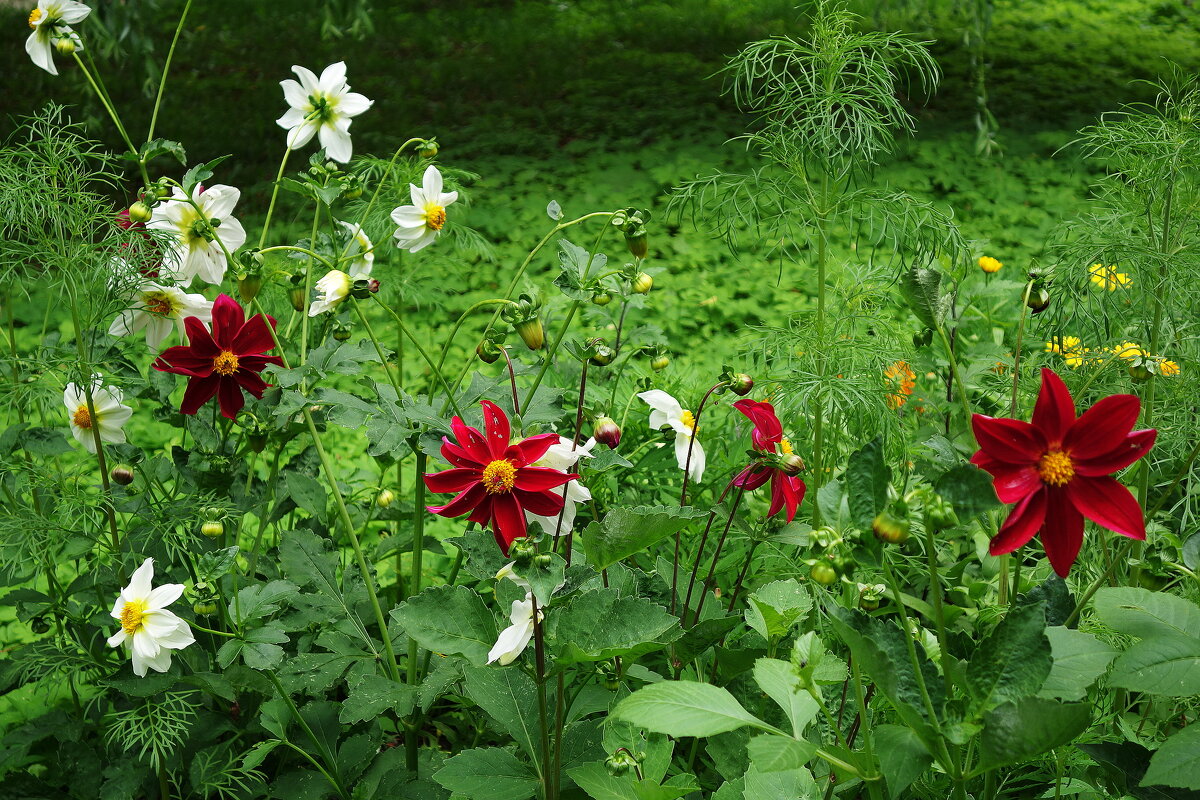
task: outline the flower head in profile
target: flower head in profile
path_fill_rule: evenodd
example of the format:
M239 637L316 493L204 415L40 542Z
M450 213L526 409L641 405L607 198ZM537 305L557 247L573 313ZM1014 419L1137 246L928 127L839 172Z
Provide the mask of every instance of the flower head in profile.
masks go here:
M437 493L458 493L447 505L427 507L432 513L451 518L469 514L468 520L481 525L490 525L497 543L506 555L514 540L527 535L526 511L543 516L557 515L563 508L562 492L556 488L580 476L545 467L532 466L560 439L556 434L541 434L510 444L510 424L502 409L487 400L481 402L486 432L467 425L457 416L450 422L457 444L444 437L440 453L454 468L423 476L428 490Z
M747 490L756 489L771 481L771 504L768 511L768 518L786 508L786 518L789 523L793 520L806 491L806 485L795 473L801 465L789 459L794 453L790 442L783 434L782 426L771 403L742 399L732 404L754 424L752 435L753 449L767 456L743 469L733 480L733 484Z
M172 347L163 352L153 364L155 370L187 376L189 380L180 409L183 414L194 414L216 395L223 416L233 420L244 405L243 390L260 399L268 385L259 374L268 364L282 365L281 357L264 355L275 346L268 324L274 327L275 320L260 314L246 320L242 307L228 295L220 294L213 305L211 331L196 317L185 318L185 327L190 345Z
M28 23L32 31L26 41L25 49L35 65L53 75L59 75L53 59L53 52L56 47L63 47L69 52L83 48L82 41L70 26L84 20L92 12L89 6L73 0L39 0L36 7L29 14Z
M457 200L458 192L443 192L443 177L435 166L429 165L424 174L421 188L410 183L411 205L400 206L392 211L391 217L398 227L395 233L397 247L415 253L432 243L439 235L447 220L446 208Z
M372 243L363 230L361 225L339 220L338 225L345 229L348 239L342 256L339 260L343 262L348 261L346 272L353 278L367 277L371 274L375 257Z
M1103 398L1077 418L1073 399L1059 376L1049 369L1042 369L1042 385L1030 422L974 414L971 424L980 449L970 461L991 474L999 501L1016 504L989 545L992 556L1012 552L1039 534L1055 573L1065 578L1077 557L1082 543L1085 517L1099 525L1136 540L1145 540L1144 512L1130 492L1110 476L1144 456L1155 443L1155 429L1132 431L1140 412L1140 401L1134 395L1115 395Z
M348 296L353 284L352 278L344 272L337 270L332 270L316 282L316 287L321 296L310 304L308 316L312 317L335 308Z
M487 664L496 663L502 666L506 666L516 660L529 644L534 633L533 608L534 604L532 592L527 592L526 598L512 602L509 618L511 624L501 632L488 654ZM539 608L538 615L539 621L545 617Z
M195 641L189 625L166 608L182 595L185 587L181 584L165 584L156 588L152 587L153 571L153 558L147 558L131 577L129 585L122 590L111 612L111 616L120 622L121 628L106 641L110 647L124 646L132 655L133 671L140 677L146 677L149 668L161 673L170 669L171 651L183 649Z
M287 147L292 150L305 146L316 134L329 159L343 163L348 162L352 155L352 142L348 131L354 117L366 111L374 103L361 94L351 92L346 79L346 67L343 61L326 67L319 78L309 69L296 65L291 68L300 81L289 79L280 82L286 101L290 107L277 121L278 125L287 130Z
M1107 266L1097 263L1089 267L1090 280L1092 284L1104 290L1112 292L1118 289L1129 289L1132 285L1132 281L1127 273L1118 272L1116 266Z
M558 514L550 516L539 515L527 510L526 515L528 521L537 523L547 535L561 535L571 531L575 522L577 504L590 501L592 497L591 492L576 479L572 479L565 486L565 492L560 492L564 498L564 505L561 514L562 521L560 526ZM593 437L575 449L572 439L560 436L557 443L552 445L533 466L546 467L565 473L573 469L580 459L594 457L592 450L596 445L596 441Z
M691 411L685 410L677 400L662 390L650 390L637 395L651 407L649 427L654 430L669 427L676 432L675 451L678 467L688 470L689 479L698 482L702 480L706 464L706 458L704 450L696 436L697 432L695 418ZM688 466L688 453L691 446L691 460Z
M92 375L92 408L89 412L85 389L74 383L68 383L64 392L64 402L69 416L72 436L90 453L96 454L95 432L98 428L100 441L109 444L125 443L126 437L123 426L132 416L132 408L122 404L123 394L117 387L104 386L100 375Z
M898 409L904 405L908 396L911 396L915 387L915 374L907 362L901 360L893 363L884 371L884 378L887 391L885 402L889 409Z
M998 272L1003 266L1002 262L993 257L987 256L983 256L978 259L978 266L984 273L991 274Z
M112 323L108 331L111 336L127 336L144 330L147 344L151 349L157 349L175 328L182 338L184 331L184 320L188 317L195 317L206 323L210 322L213 303L200 294L184 292L182 288L146 280L136 289L127 308Z
M239 221L230 216L240 197L240 191L232 186L218 184L196 193L190 202L181 188L176 187L171 198L157 205L146 228L170 234L173 240L165 262L173 271L178 281L185 285L196 275L208 283L217 284L222 282L227 266L226 250L231 254L245 243L246 234Z

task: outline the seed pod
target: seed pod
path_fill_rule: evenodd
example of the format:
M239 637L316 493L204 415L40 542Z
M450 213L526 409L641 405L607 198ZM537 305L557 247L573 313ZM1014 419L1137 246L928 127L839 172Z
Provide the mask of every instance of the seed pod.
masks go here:
M641 232L633 235L626 235L625 239L629 252L636 258L640 259L645 258L648 252L648 236L643 228Z
M250 304L258 295L263 283L263 279L261 274L253 273L249 273L238 277L238 289L239 295L244 304Z

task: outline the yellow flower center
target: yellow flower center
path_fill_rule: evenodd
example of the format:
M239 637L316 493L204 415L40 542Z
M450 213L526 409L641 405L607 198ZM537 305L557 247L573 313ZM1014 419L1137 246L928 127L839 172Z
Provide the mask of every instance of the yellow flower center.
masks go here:
M779 443L780 453L783 455L790 455L794 453L793 448L789 440L784 436Z
M689 410L683 410L680 419L683 425L691 430L694 435L696 423L693 413Z
M426 227L431 230L439 231L444 227L446 220L446 213L444 207L431 203L425 206Z
M35 8L29 13L28 22L30 28L35 28L43 13L40 8Z
M86 430L91 429L93 424L91 416L86 405L80 405L75 412L72 419L73 424L77 427Z
M1058 450L1052 450L1042 456L1038 465L1037 470L1043 482L1055 486L1062 486L1066 484L1074 477L1075 473L1072 462L1068 454Z
M160 292L154 292L150 293L146 293L143 297L146 312L152 314L164 316L168 316L172 314L174 310L173 304L168 296Z
M146 607L144 602L140 601L126 602L120 613L120 619L122 627L126 634L133 635L142 628L146 614Z
M516 467L509 461L505 459L492 461L484 467L481 478L482 483L489 494L509 493L515 485Z
M215 372L224 376L228 376L237 372L239 368L239 360L237 356L230 351L223 351L214 358L213 367Z

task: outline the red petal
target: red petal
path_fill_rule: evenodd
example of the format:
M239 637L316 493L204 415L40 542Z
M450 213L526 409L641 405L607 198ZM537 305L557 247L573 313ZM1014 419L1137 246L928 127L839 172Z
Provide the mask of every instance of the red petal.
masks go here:
M1074 460L1074 468L1077 475L1088 477L1097 477L1111 474L1125 468L1147 454L1155 443L1157 431L1153 428L1130 433L1117 448L1100 456L1085 460Z
M520 466L533 463L542 458L550 447L558 443L559 438L557 434L549 433L530 437L520 442L508 446L503 456L516 463Z
M1013 465L990 458L985 452L979 451L971 458L971 462L992 475L997 498L1003 503L1009 504L1017 502L1043 485L1040 476L1032 465Z
M761 467L753 464L748 466L735 476L732 482L734 486L737 486L745 490L754 490L759 488L767 482L775 471L768 467Z
M220 351L208 329L198 317L191 316L184 319L184 328L191 346L199 356L215 357Z
M767 516L774 516L783 506L787 508L786 520L790 523L794 518L800 503L803 499L807 487L799 477L785 475L781 472L775 471L772 481L772 503Z
M1069 498L1067 490L1061 489L1047 490L1048 497L1045 524L1041 537L1047 555L1054 570L1060 577L1065 578L1078 555L1083 539L1083 517ZM1079 481L1071 481L1070 485Z
M213 361L211 356L206 358L198 355L192 347L186 346L176 346L167 349L152 364L153 368L159 371L198 377L206 377L212 373Z
M580 476L576 474L566 473L553 469L541 467L522 467L516 471L515 480L515 488L532 492L543 492L565 484L571 480L577 480Z
M229 296L222 293L214 302L212 310L212 340L223 350L233 350L233 340L245 323L244 311L238 303Z
M972 426L976 440L985 454L993 459L1012 464L1033 464L1047 451L1047 442L1041 431L1029 423L1007 418L996 418L975 414L972 419Z
M1074 402L1066 386L1056 373L1046 367L1042 369L1042 384L1032 417L1032 424L1043 432L1049 442L1061 442L1069 427L1076 417Z
M502 459L510 444L511 431L509 422L503 411L491 401L483 400L482 404L485 430L485 436L489 450L493 459Z
M217 393L221 377L214 375L206 377L195 377L190 380L185 391L180 410L184 414L193 415Z
M465 449L451 442L447 437L443 437L443 442L440 451L444 459L451 464L457 467L467 467L471 468L483 466L481 464L472 459Z
M222 415L229 419L235 419L237 414L243 407L245 403L245 398L237 381L230 378L222 378L219 383L218 400Z
M446 517L455 517L460 516L470 510L477 509L485 499L491 501L481 483L475 483L459 494L446 504L441 506L428 506L427 510L432 513Z
M556 516L561 512L565 502L563 494L559 492L529 492L517 489L513 492L517 497L519 502L525 510L540 516Z
M732 405L751 420L755 427L752 437L756 449L765 450L773 450L775 444L779 444L783 434L782 427L771 403L742 399Z
M461 492L480 480L481 470L477 468L454 468L437 473L428 473L424 475L425 484L430 491L437 493L454 493Z
M493 528L503 542L503 549L506 554L513 541L526 535L526 519L522 509L516 497L511 494L498 494L493 497Z
M262 315L255 315L236 334L232 341L233 350L237 355L266 353L274 348L274 342L266 322Z
M1142 540L1146 538L1143 512L1135 497L1121 484L1111 477L1076 477L1065 486L1066 495L1077 510L1096 524L1133 539Z
M1126 394L1109 396L1100 400L1072 423L1062 441L1063 449L1069 453L1073 459L1087 460L1108 453L1121 445L1135 425L1140 411L1140 401L1136 396Z
M484 497L475 508L468 517L468 521L484 526L490 523L492 518L493 500L494 495L486 494L486 489Z
M282 359L278 356L257 355L252 354L239 356L239 366L242 371L260 372L269 364L280 366L284 365Z
M1029 495L1014 507L996 535L989 544L989 553L994 556L1012 552L1030 541L1042 526L1046 515L1046 491L1039 491Z
M258 399L262 397L264 392L268 385L257 373L244 370L240 370L231 377L240 387Z
M469 454L470 458L481 465L485 465L493 460L489 451L485 440L481 432L475 428L467 425L456 415L451 422L451 428L460 446Z

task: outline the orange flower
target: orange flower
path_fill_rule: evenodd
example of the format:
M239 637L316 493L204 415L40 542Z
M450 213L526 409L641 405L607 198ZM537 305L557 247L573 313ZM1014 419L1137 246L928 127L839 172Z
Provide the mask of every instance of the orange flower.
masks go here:
M901 360L894 363L887 368L884 373L885 384L888 391L884 399L889 409L898 409L905 404L907 396L912 395L915 385L915 374L905 360Z

